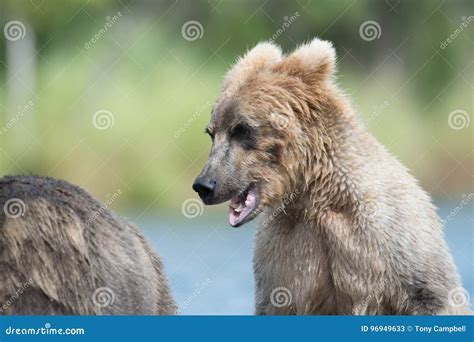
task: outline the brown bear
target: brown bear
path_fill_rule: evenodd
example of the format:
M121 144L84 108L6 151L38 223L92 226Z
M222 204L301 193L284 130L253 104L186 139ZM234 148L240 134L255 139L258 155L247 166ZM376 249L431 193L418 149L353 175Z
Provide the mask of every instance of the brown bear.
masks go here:
M177 312L160 259L155 253L137 228L116 215L81 188L63 181L41 177L0 177L0 314L8 315L170 315Z
M206 204L217 204L230 200L229 223L237 228L263 212L264 218L257 229L254 259L257 314L341 314L402 314L411 315L460 314L470 312L467 293L463 287L444 238L442 226L429 197L401 163L386 150L365 128L334 80L336 53L331 43L316 38L286 56L272 43L260 43L234 65L223 82L222 92L213 109L210 122L206 129L213 142L209 160L192 186Z

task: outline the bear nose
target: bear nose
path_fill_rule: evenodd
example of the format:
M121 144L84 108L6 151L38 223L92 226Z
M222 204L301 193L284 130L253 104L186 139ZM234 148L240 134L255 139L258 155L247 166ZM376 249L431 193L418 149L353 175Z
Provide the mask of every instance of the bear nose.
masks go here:
M195 181L192 187L194 191L196 191L203 200L212 196L217 182L208 177L198 177Z

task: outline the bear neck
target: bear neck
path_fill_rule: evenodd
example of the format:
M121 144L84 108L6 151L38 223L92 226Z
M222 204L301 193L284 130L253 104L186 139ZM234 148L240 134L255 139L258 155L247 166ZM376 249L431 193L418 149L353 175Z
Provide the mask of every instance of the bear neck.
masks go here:
M339 105L337 114L322 119L324 130L319 126L314 127L314 132L307 140L307 154L301 157L308 161L301 169L301 184L295 184L293 193L299 194L285 209L286 213L295 220L303 223L320 219L323 214L328 212L335 213L342 213L352 216L357 209L362 186L359 182L364 177L362 170L371 159L367 152L376 149L370 148L377 144L374 138L366 131L348 105L344 103L344 106Z

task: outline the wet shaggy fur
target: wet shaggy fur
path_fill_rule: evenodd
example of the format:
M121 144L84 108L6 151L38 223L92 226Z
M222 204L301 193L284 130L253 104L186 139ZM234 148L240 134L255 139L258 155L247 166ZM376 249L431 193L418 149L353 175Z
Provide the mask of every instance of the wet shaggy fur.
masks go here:
M365 128L334 81L335 51L330 42L314 39L286 56L272 43L261 43L237 61L224 80L222 92L214 107L210 123L207 129L213 140L211 155L201 174L214 180L213 198L207 198L207 204L221 203L235 196L250 184L255 184L259 194L259 206L250 219L263 212L263 219L257 230L254 258L254 270L256 289L256 313L261 315L284 314L337 314L341 315L388 314L425 315L470 313L468 303L456 297L463 290L459 276L445 241L442 226L429 197L401 163L386 150Z
M177 311L163 270L161 261L135 226L118 217L82 189L63 181L48 178L32 177L5 177L0 180L0 314L15 315L94 315L98 314L113 315L126 315L143 314L148 315L173 314Z

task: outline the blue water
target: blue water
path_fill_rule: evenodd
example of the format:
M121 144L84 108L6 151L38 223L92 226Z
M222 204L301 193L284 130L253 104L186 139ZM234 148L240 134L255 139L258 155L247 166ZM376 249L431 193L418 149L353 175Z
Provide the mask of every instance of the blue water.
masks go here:
M231 228L227 223L226 208L222 207L222 215L208 214L205 209L203 215L190 219L184 218L180 212L135 219L133 214L128 217L139 225L161 256L172 288L173 294L180 308L180 313L188 315L231 315L254 314L254 290L252 266L253 242L255 230L255 222L239 228ZM464 208L456 215L445 222L446 238L462 278L464 287L470 292L471 298L474 298L473 270L474 266L474 248L473 211L471 205ZM447 218L449 214L460 203L445 203L440 206L439 214L441 218Z

